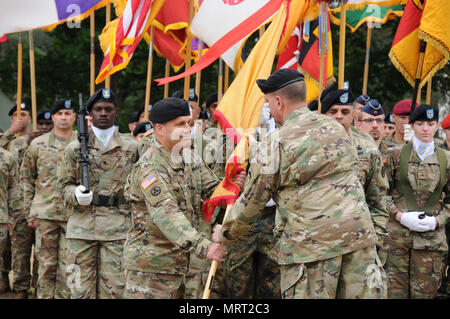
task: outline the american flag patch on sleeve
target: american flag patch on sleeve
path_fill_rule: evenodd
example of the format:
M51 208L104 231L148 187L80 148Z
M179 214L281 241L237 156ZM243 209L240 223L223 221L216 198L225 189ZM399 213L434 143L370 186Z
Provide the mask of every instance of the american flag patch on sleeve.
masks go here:
M157 179L157 178L151 175L150 175L141 183L141 188L142 186L143 190L145 190L151 185L158 180Z

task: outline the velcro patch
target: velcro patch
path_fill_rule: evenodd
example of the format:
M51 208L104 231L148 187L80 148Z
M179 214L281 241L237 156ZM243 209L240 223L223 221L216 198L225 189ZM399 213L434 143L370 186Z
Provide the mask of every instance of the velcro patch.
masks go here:
M151 175L149 175L143 182L142 180L141 186L143 189L144 190L145 190L151 185L158 180L157 179L157 178Z

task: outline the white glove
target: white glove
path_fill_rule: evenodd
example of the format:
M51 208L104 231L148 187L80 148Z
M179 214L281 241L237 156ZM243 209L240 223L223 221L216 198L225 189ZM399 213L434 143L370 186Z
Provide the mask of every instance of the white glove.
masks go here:
M405 226L412 231L421 232L427 231L428 227L421 224L420 223L421 220L417 217L424 212L412 211L412 212L408 212L402 213L401 220L400 219L401 224Z
M268 103L264 103L262 110L262 111L259 123L258 125L264 125L270 118L270 110L269 105Z
M414 135L415 134L413 130L409 124L404 124L404 140L407 141L411 141Z
M436 226L436 219L434 216L430 216L426 215L425 216L423 219L419 219L419 224L427 228L427 231L434 230L435 230Z
M276 204L272 198L266 203L265 207L271 207L276 206Z
M93 194L92 191L89 191L89 193L82 193L87 189L82 185L78 185L75 189L75 196L79 204L82 205L86 206L90 204L93 198Z

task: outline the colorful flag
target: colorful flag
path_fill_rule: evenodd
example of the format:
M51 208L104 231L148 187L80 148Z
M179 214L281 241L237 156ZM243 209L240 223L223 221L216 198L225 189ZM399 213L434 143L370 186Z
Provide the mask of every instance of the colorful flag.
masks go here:
M269 0L250 1L204 1L200 7L192 22L191 28L191 32L209 46L211 46L226 34L252 15L269 2ZM240 56L240 52L247 37L260 26L258 26L249 33L243 35L242 39L235 44L221 56L224 61L233 71L242 63Z
M408 0L348 0L347 3L347 9L351 10L360 9L361 9L367 5L372 5L383 6L387 7L401 3L401 4L405 4Z
M397 17L401 17L403 13L403 7L401 4L407 2L404 0L396 0L397 3L389 6L384 5L366 4L359 7L355 6L346 9L346 21L347 27L351 29L353 33L362 25L369 21L370 21L377 27ZM330 19L334 24L339 25L340 23L340 19L341 7L329 9Z
M450 1L446 0L409 0L404 10L404 12L397 29L396 34L389 55L392 62L395 66L402 74L411 86L414 86L419 58L420 44L421 40L426 41L426 48L420 80L419 88L423 86L438 70L445 66L450 57L450 21L449 17L450 9Z
M171 64L175 72L178 72L185 62L187 36L189 2L185 0L166 0L158 13L152 23L154 27L154 38L153 42L155 51L161 56L165 57ZM144 35L145 40L149 45L150 39L150 27Z
M0 42L4 42L7 41L7 36L5 33L4 35L0 37Z
M107 24L99 37L101 46L104 53L105 57L100 69L99 74L96 80L96 84L101 83L108 76L116 72L125 68L128 64L133 54L143 35L147 32L151 23L159 11L165 0L128 0L122 13L119 17Z
M249 17L223 36L212 45L207 51L191 68L184 72L175 76L155 80L160 85L166 84L196 73L200 71L215 61L239 41L243 39L256 30L278 11L283 2L290 3L289 10L289 18L285 24L283 30L283 34L279 46L279 50L283 49L284 44L290 36L296 25L304 16L309 6L304 4L309 4L309 0L270 0L269 2ZM240 1L228 1L228 5L236 5ZM207 3L205 0L202 5ZM249 0L243 0L249 2Z
M19 0L9 1L5 0L0 3L0 34L25 31L52 25L59 24L77 17L83 19L88 16L92 11L105 6L111 2L111 0L47 0L43 1L31 0Z
M286 18L286 9L284 5L275 16L271 24L251 52L245 63L225 94L219 104L214 114L220 125L229 138L238 144L229 160L227 162L225 170L225 177L221 184L217 187L211 198L206 201L202 208L206 220L209 221L216 206L225 204L228 205L233 204L239 194L239 189L233 180L238 172L246 168L248 160L248 142L247 138L242 138L246 130L257 127L261 114L262 108L264 101L264 96L256 84L257 78L266 78L270 75L277 48ZM237 109L236 106L242 106Z

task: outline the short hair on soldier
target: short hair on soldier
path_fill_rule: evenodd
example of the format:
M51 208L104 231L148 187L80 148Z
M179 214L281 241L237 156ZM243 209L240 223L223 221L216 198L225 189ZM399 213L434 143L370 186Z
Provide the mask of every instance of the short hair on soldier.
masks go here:
M278 90L277 93L283 97L291 101L296 101L301 102L306 101L306 94L307 92L306 87L306 83L303 81L299 81L290 84Z

